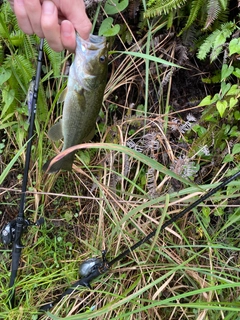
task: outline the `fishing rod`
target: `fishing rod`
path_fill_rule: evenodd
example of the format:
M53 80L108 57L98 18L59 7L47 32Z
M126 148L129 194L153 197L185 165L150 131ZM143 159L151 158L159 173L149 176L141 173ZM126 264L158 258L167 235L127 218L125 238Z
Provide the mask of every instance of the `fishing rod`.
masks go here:
M124 258L156 235L157 229L154 229L153 231L132 246L121 253L115 258L108 262L106 258L106 252L104 249L102 252L102 258L91 258L86 260L80 265L79 270L80 275L81 279L76 282L69 288L58 298L54 301L50 303L45 304L40 308L40 312L46 311L50 309L64 297L72 293L80 286L86 287L91 289L90 283L101 275L107 273L114 264ZM171 218L167 221L161 226L160 231L162 231L171 224L175 222L181 218L187 213L221 189L227 185L232 181L240 177L240 170L238 172L226 179L216 187L206 193L186 208Z
M41 39L40 42L38 54L37 63L36 75L31 82L27 97L28 103L29 120L28 139L27 145L25 166L24 169L22 186L19 212L17 218L10 222L2 229L1 234L1 239L3 244L7 245L12 243L12 254L11 273L9 285L10 292L9 297L9 303L11 308L13 308L15 304L15 280L17 276L21 254L21 252L24 247L21 241L22 234L29 226L34 225L41 225L43 222L43 218L41 218L35 223L32 222L24 217L24 213L26 198L26 194L28 178L29 167L31 155L32 140L34 131L34 123L36 111L39 84L40 80L42 63L44 39Z

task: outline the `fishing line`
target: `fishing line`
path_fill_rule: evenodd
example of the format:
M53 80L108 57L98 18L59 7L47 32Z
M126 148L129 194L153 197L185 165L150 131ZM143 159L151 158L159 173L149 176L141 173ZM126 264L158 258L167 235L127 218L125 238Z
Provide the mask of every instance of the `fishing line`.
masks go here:
M33 78L31 85L34 88L31 96L28 91L28 100L31 99L28 103L28 108L30 112L30 117L29 121L30 123L28 131L28 140L26 154L26 160L24 169L22 186L20 202L19 212L17 218L6 225L3 229L1 233L2 243L7 244L12 243L12 255L11 272L9 286L10 289L9 300L10 307L13 308L15 303L15 280L17 276L21 254L21 252L24 247L21 241L22 234L24 230L26 230L28 226L33 225L39 225L43 223L43 219L39 219L35 224L24 218L24 213L26 198L26 192L27 188L28 176L31 154L32 141L34 130L34 123L36 111L39 83L40 81L41 71L44 39L41 39L40 42L37 61L36 77Z
M69 288L57 299L54 302L45 304L40 308L40 312L49 310L65 296L70 294L74 292L79 286L87 287L91 289L90 283L95 279L101 275L107 273L114 264L119 261L125 258L129 254L135 250L143 244L155 236L157 229L154 229L152 232L130 247L109 262L106 259L106 250L102 251L102 259L98 258L91 258L83 262L80 266L79 271L82 278L76 282ZM240 171L226 179L216 187L212 189L179 213L174 216L163 224L160 231L162 231L171 224L175 222L181 218L187 213L221 189L223 188L232 181L240 177Z

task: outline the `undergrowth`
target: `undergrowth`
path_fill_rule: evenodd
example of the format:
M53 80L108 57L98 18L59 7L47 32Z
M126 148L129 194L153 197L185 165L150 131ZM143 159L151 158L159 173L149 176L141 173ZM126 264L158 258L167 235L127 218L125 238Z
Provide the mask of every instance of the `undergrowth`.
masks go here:
M25 210L26 217L35 221L42 215L45 220L44 226L29 227L23 238L24 245L16 285L16 307L10 310L8 301L11 255L11 248L1 247L0 282L0 319L37 319L40 306L55 299L77 280L79 264L90 257L99 256L104 248L109 261L157 228L156 236L113 267L110 272L92 283L92 290L80 287L75 293L65 298L38 319L199 319L239 319L240 305L239 256L239 199L240 181L234 181L161 233L161 225L222 180L239 170L240 143L239 138L239 42L235 40L239 26L234 20L230 22L223 38L217 38L226 25L219 21L211 35L203 35L189 44L184 43L184 36L178 37L182 29L181 25L168 29L168 19L141 20L147 5L143 2L143 8L139 5L134 17L125 11L112 16L120 31L110 38L109 72L102 110L97 121L96 134L92 142L81 146L74 162L73 171L47 175L42 172L42 164L61 150L62 142L54 144L47 139L47 131L62 113L57 100L66 83L68 67L73 58L66 53L55 54L45 43L41 83L37 111ZM34 36L26 36L18 29L14 16L5 3L1 6L0 21L0 57L1 61L0 88L0 160L0 210L1 226L17 216L21 189L28 125L25 99L29 82L34 74L39 40ZM99 5L99 21L95 16L96 30L109 14ZM217 51L217 59L211 59Z

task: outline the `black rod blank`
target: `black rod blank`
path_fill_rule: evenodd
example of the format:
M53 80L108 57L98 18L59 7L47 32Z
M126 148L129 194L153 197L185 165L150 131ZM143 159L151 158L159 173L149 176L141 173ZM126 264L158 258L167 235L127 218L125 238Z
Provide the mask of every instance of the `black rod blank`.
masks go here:
M20 202L20 206L18 215L16 219L15 235L12 248L12 258L11 273L9 286L10 290L11 288L9 297L10 307L13 308L15 300L15 287L14 289L15 280L17 276L17 272L19 265L22 248L24 247L21 242L21 239L24 227L26 225L24 216L24 212L26 196L28 177L29 167L31 155L32 139L34 131L34 123L36 111L39 84L40 80L42 63L43 49L44 39L41 39L39 49L37 61L37 65L36 76L34 86L34 90L32 99L31 103L30 118L30 123L28 133L28 140L26 154L26 160L24 169L22 186Z

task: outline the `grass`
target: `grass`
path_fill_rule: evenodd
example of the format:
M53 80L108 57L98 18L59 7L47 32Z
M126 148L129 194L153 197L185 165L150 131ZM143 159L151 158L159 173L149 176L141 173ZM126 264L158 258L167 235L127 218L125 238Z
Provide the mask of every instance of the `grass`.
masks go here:
M164 24L157 23L148 29L148 34L128 48L122 43L125 52L132 53L110 57L110 74L105 93L103 111L98 122L96 141L78 146L79 150L72 173L62 172L48 176L41 171L42 163L61 150L61 143L54 145L45 137L47 130L61 113L58 109L57 98L63 79L51 74L51 63L45 54L46 75L42 81L40 100L44 106L37 114L36 127L28 184L25 215L34 221L42 215L46 222L40 227L32 226L23 236L24 245L16 285L16 308L10 309L8 305L8 285L10 276L11 248L1 247L0 282L0 319L36 319L40 306L55 299L79 278L78 269L81 262L91 257L100 255L103 248L108 251L107 258L112 259L157 228L155 239L144 244L130 255L113 266L110 272L92 283L92 290L81 288L61 301L48 312L40 316L40 320L53 319L187 319L229 319L239 320L240 307L239 294L240 283L239 276L239 211L238 204L240 181L234 181L177 222L160 232L161 225L227 176L232 174L238 163L237 154L231 164L222 162L224 156L212 147L210 156L195 151L203 147L194 145L196 135L181 133L176 138L172 133L172 126L176 125L175 118L179 120L178 127L186 122L181 115L191 111L184 108L177 113L170 104L174 77L177 69L171 65L165 66L157 64L158 58L177 64L178 60L172 37L168 33L154 45L152 39L156 40ZM25 156L22 152L26 144L26 110L22 110L24 97L18 92L17 111L9 110L0 124L5 146L3 150L0 179L1 225L17 217ZM191 161L197 172L186 175L185 168ZM67 59L62 57L62 64L58 74L64 75ZM18 126L7 126L8 121L18 122ZM138 46L145 53L134 52ZM192 110L200 110L197 104ZM113 46L112 51L120 51ZM49 111L44 110L49 103ZM216 153L220 159L216 162Z

